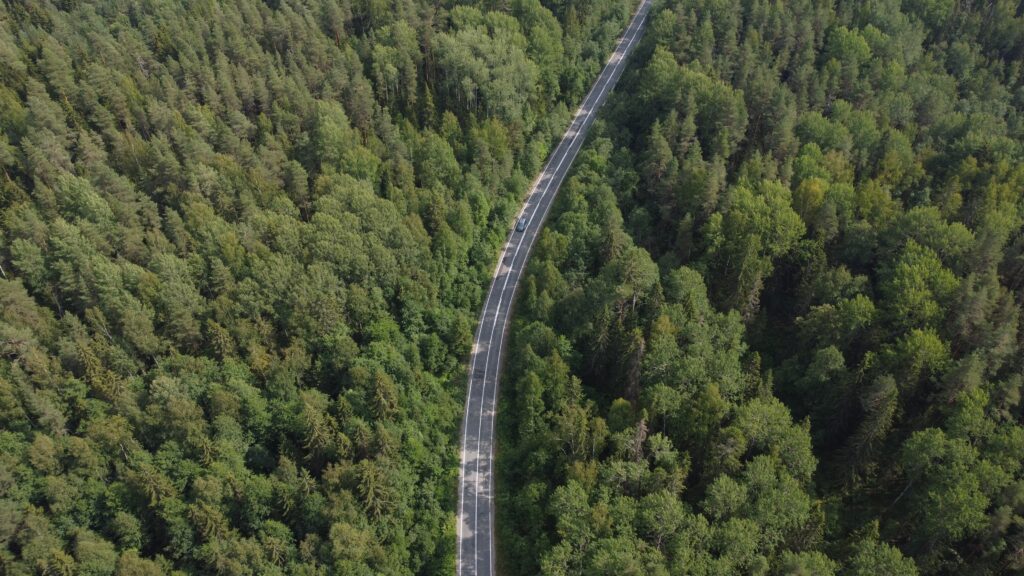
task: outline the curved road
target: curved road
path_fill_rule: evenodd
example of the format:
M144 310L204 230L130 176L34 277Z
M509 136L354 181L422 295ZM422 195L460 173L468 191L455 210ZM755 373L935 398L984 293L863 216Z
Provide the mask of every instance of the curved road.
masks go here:
M621 75L629 54L642 34L651 0L641 0L639 7L599 76L576 113L565 134L532 187L518 216L524 220L525 228L520 231L514 227L503 248L479 321L470 358L467 395L463 422L459 490L458 546L456 572L458 576L492 576L495 572L493 476L494 428L497 393L504 340L509 324L514 296L532 248L560 186L583 143L596 114Z

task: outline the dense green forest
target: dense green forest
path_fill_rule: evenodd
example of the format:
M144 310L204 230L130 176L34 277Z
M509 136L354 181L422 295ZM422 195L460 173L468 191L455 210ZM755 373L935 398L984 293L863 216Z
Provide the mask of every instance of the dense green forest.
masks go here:
M454 571L457 440L468 350L483 291L517 205L635 4L627 0L514 0L485 3L361 0L27 1L0 3L0 558L0 574L147 576L161 574L436 574ZM631 64L558 200L520 291L499 417L499 547L505 574L886 576L1024 574L1024 337L1024 3L1003 0L661 0Z
M505 574L899 576L922 574L990 575L1024 573L1024 347L1020 323L1024 270L1024 4L1007 0L665 0L653 10L647 34L555 206L520 292L499 421L499 537Z
M513 1L490 4L408 0L128 1L32 0L0 3L0 468L0 575L292 574L434 574L454 571L458 428L465 383L464 362L485 283L518 202L625 22L633 3L621 0Z

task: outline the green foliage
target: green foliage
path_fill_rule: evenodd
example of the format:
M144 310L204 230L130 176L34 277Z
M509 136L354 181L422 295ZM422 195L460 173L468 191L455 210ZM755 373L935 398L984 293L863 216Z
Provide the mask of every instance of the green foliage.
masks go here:
M514 329L504 427L500 485L531 491L530 504L518 498L505 505L500 528L507 556L505 565L516 572L636 574L766 572L777 552L816 526L809 489L815 463L807 430L793 423L787 408L776 400L759 398L758 374L747 369L743 327L739 315L715 312L700 273L684 266L662 275L645 250L631 243L607 187L586 184L608 176L610 149L599 141L581 159L581 166L567 184L555 225L544 233L526 281L531 291ZM771 201L746 192L747 201L736 227L760 216L771 220ZM555 528L547 534L536 529L538 514ZM711 533L701 540L692 533L696 525ZM565 250L563 238L581 250ZM589 236L590 229L605 230L602 236ZM552 304L541 307L530 303L549 299ZM702 568L690 561L701 557Z
M662 554L650 574L1005 574L1021 572L1021 391L1020 292L1024 284L1022 225L1024 16L1017 2L752 2L696 0L660 3L652 12L650 28L593 138L581 156L531 263L511 355L539 354L539 362L511 362L505 419L532 423L502 437L502 486L511 493L530 485L532 513L524 514L508 499L503 541L515 540L505 563L516 573L601 571L596 551L631 550L639 563L650 557L636 539ZM571 484L588 512L573 517L577 532L588 534L585 545L535 525L547 501ZM581 413L576 422L607 420L608 436L596 451L564 450L553 423L567 413ZM551 383L538 371L558 338L558 357L580 383L568 389ZM557 526L564 510L550 509L546 526ZM552 330L541 342L538 324Z
M0 572L16 574L430 574L450 571L459 401L474 317L507 222L528 182L602 63L632 4L620 1L483 3L238 1L231 3L9 3L0 8L0 536ZM1024 571L1020 310L1024 280L1021 197L1024 186L1024 17L1017 2L679 0L655 6L647 35L565 186L525 277L511 341L501 421L501 538L505 572L567 574L992 574Z
M452 474L457 466L459 409L473 324L507 222L546 150L602 64L632 5L624 2L591 3L584 14L529 0L499 7L419 2L241 1L226 3L25 2L0 7L0 537L0 573L109 575L192 574L433 574L449 571L454 555ZM594 418L578 449L604 442L608 427ZM566 411L564 429L570 435L577 414ZM609 551L607 565L614 569L622 553Z

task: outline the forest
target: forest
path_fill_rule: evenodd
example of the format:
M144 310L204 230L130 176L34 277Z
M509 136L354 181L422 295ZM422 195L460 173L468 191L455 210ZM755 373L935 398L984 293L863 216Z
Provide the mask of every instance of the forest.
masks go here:
M557 201L520 292L499 417L499 549L504 574L880 576L1024 574L1024 345L1020 321L1024 283L1024 5L1015 1L891 0L664 0L654 8L645 38Z
M523 197L636 5L632 0L391 0L24 0L0 6L0 575L443 575L454 572L458 434L472 332L499 247ZM557 200L518 295L498 418L498 551L503 575L878 576L1024 574L1024 80L1024 3L1006 0L657 0L644 36Z
M0 3L0 443L0 575L303 575L436 574L454 572L458 430L472 330L496 254L517 205L633 8L623 0L582 0L544 5L537 0L480 3L361 0L274 1L30 0Z

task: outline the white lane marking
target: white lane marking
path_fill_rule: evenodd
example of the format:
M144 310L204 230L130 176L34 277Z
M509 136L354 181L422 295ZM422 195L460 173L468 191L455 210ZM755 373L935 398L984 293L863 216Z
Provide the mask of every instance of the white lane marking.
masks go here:
M491 346L489 345L484 355L484 370L480 400L480 407L477 413L478 417L478 425L475 460L474 485L474 517L473 526L476 526L479 516L480 470L480 446L483 440L481 434L483 427L483 410L488 384L488 377ZM579 130L569 142L553 172L544 169L547 174L546 185L540 195L540 200L532 206L533 210L527 221L527 227L529 231L529 224L536 213L537 208L546 194L550 191L551 183L564 162L579 135ZM510 270L505 276L505 280L499 292L499 297L490 331L490 338L492 343L499 316L501 317L501 309L509 279L512 275ZM516 248L512 256L512 262L513 266L527 234L522 234L516 243ZM474 573L478 572L477 567L479 560L479 549L474 537ZM507 255L508 245L507 243L499 262ZM507 322L502 322L503 328ZM573 120L574 124L579 116ZM527 205L524 210L530 207ZM496 284L492 282L492 287ZM479 532L474 530L474 534Z
M567 157L571 158L570 165L579 151L573 152L572 149L582 129L582 125L580 130L576 131L571 141L569 146L555 170L553 176L558 182L555 186L555 191L557 192L566 174L559 174L560 167ZM499 334L499 340L497 348L497 355L494 379L495 384L495 388L497 388L501 364L501 355L503 351L503 341L507 327L507 315L510 311L506 309L506 319L503 323L502 331ZM632 32L632 36L627 43L625 34L616 51L621 48L623 42L626 42L625 47L624 53L629 51L638 36L638 33L647 14L645 12L641 18L641 15L645 6L643 4L634 19L640 17L637 27ZM610 72L604 81L604 85L592 105L596 112L596 103L602 99L608 87L608 83L618 70L621 70L622 65L621 63L616 66L610 66ZM490 547L493 541L493 530L494 514L491 512L489 529L487 536L490 555L490 569L492 576L494 573L494 564L495 560L493 551ZM490 452L488 460L488 466L491 467L491 474L493 478L493 432L496 419L493 413L491 417L490 436ZM537 204L546 203L542 219L548 212L553 202L552 201L553 196L547 196L551 183L549 179L548 185ZM482 438L478 432L477 474L476 475L478 483L480 478L479 471L480 456L479 455L479 442ZM484 383L486 391L486 383L489 360L489 352L491 347L488 345L488 359L485 363ZM482 428L483 412L483 395L481 399L480 424ZM488 490L486 497L488 505L493 498L492 491ZM583 124L593 116L593 110L587 114ZM510 274L507 277L502 289L502 294L506 289ZM516 255L513 256L512 265L514 270L516 256L519 250L517 246ZM496 397L492 399L495 406L493 409L496 413ZM478 556L476 546L474 546L474 557ZM517 280L513 285L513 293L518 282L518 277ZM530 216L529 222L537 212L535 207L534 214ZM534 236L539 235L539 229L534 231ZM521 245L526 235L524 234L519 243ZM491 338L493 339L493 333L494 327L492 326ZM479 486L476 493L477 498L479 494ZM475 508L478 512L478 501ZM509 306L511 306L512 297L510 300ZM500 309L500 300L499 298L499 311ZM495 322L498 320L496 314ZM477 567L475 562L474 569ZM532 247L532 240L530 244Z
M484 301L484 307L474 342L474 349L472 354L471 369L469 374L463 424L461 460L459 474L459 516L457 526L458 549L457 554L457 573L461 576L462 564L463 531L465 477L469 416L473 387L473 383L478 355L480 339L484 328L487 308L487 304L490 300L495 284L493 280ZM501 259L499 259L492 277L496 279L501 263Z
M551 188L552 179L558 179L557 190L564 178L565 174L559 175L562 164L570 156L574 159L577 153L572 150L583 128L593 115L595 102L589 102L599 84L603 84L596 98L597 102L603 97L609 83L621 67L622 56L632 48L645 17L648 0L644 0L630 25L633 29L621 38L606 67L607 76L593 86L584 100L584 104L578 109L570 126L573 135L553 172L544 170L548 177L547 184L527 221L527 229L541 204L546 204L543 212L545 216L550 209L551 205L550 199L546 197ZM462 462L460 469L460 486L458 534L458 550L457 573L461 575L462 568L463 526L465 485L465 469L467 450L470 402L472 395L472 385L467 391L467 400L464 416ZM484 415L483 410L487 387L487 374L489 370L491 345L486 350L480 409L478 413L478 429L476 444L474 488L474 526L478 520L480 483L481 479L479 472L481 435ZM500 292L489 339L493 341L493 335L498 319L501 315L501 308L510 277L514 271L515 261L524 241L529 233L520 236L509 269L505 271L506 277ZM469 380L473 382L479 349L478 345L485 322L481 322L478 327ZM501 265L508 252L511 242L507 241L504 247L493 277L494 281L502 274ZM525 213L529 207L529 200L536 193L543 178L543 173L535 183L527 198L527 202L520 214ZM499 336L499 346L496 365L500 370L501 349L508 317L502 323L503 328ZM490 300L496 283L492 281L486 298L482 320L486 319L487 304ZM493 460L493 432L495 419L492 415L491 422L490 456ZM479 562L479 551L474 540L474 573ZM493 573L494 556L491 550L490 567ZM489 522L492 532L494 519L492 513ZM581 119L581 125L578 129L571 127ZM539 234L538 229L532 232L533 238ZM492 495L488 491L487 500L492 500ZM488 534L489 545L494 535ZM475 541L478 531L474 529L473 534ZM495 373L495 387L499 375ZM547 163L549 167L553 159ZM562 144L567 140L563 137ZM512 288L518 284L518 279ZM610 63L614 57L614 64ZM633 36L627 40L628 35Z
M483 388L481 392L480 409L478 413L478 430L476 444L474 486L474 526L478 519L479 475L480 447L481 439L480 434L483 422L482 411L487 388L487 377L491 346L488 346L484 356L484 373L482 379ZM541 195L541 201L550 188L551 182L564 161L568 152L571 148L579 134L579 130L576 130L575 134L561 154L561 160L552 173L549 169L552 159L548 163L533 190L529 193L528 198L532 197L537 191L541 183L546 179L546 185ZM490 339L493 340L493 332L501 312L501 307L510 274L507 274L499 294L499 298L491 328ZM501 274L501 265L509 251L511 238L504 246L494 278L495 281ZM512 259L513 266L526 234L519 237ZM486 320L487 303L490 299L490 295L496 284L493 280L485 304L483 319ZM474 573L478 562L478 549L474 541ZM533 217L540 202L533 204L533 212L527 220L527 229ZM579 110L570 125L575 124L581 117ZM530 207L529 200L519 214L524 214ZM594 90L593 86L584 101L589 99ZM564 138L556 148L556 152L566 140ZM474 356L473 365L475 370L476 359ZM472 398L467 398L467 415L468 413L468 401ZM484 323L482 321L480 331L482 335L482 327ZM458 568L461 572L461 561ZM460 554L461 552L461 537L460 539ZM465 452L462 459L465 461ZM459 492L464 492L461 488Z
M485 355L480 406L478 413L478 427L475 460L474 489L474 527L477 523L479 515L480 471L480 446L483 440L481 436L484 418L483 410L488 384L488 377L491 347L489 345ZM505 274L505 280L500 291L493 322L491 327L490 338L493 343L494 333L499 318L502 314L502 305L509 280L512 275L511 270ZM579 134L577 133L570 142L567 148L562 154L561 159L554 172L549 174L545 188L541 195L541 200L549 192L553 176L557 174ZM523 234L519 237L512 259L513 267L524 240L528 234ZM477 567L479 560L479 548L474 540L474 573L478 572ZM527 229L535 214L540 202L534 204L532 213L528 219ZM501 323L504 329L507 319ZM492 450L494 443L490 443ZM500 338L503 338L503 330Z

